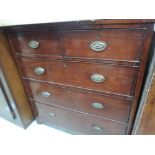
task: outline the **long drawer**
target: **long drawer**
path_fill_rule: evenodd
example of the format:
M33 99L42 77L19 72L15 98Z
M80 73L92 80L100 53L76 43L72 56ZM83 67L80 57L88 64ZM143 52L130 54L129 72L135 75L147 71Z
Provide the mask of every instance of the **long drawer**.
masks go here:
M86 92L74 91L72 90L59 87L49 84L40 83L40 82L26 80L26 83L29 88L28 91L29 95L30 93L30 98L31 98L36 101L53 105L70 109L77 111L82 112L101 117L105 117L113 120L125 123L129 122L128 121L131 105L131 101L118 99L112 97L108 97L91 93Z
M85 30L63 31L50 31L48 30L32 32L23 32L13 33L9 35L10 40L11 40L14 47L16 53L43 55L56 55L76 58L93 59L105 59L110 60L139 61L141 54L141 47L145 34L145 30L129 29L97 29L95 30Z
M79 134L99 135L100 134L102 135L107 134L111 135L120 134L125 134L127 126L125 125L114 122L104 119L98 118L84 114L67 110L53 106L46 105L38 103L35 103L38 111L38 115L37 120L39 123L44 123L51 126L59 129L63 129L67 131L72 131Z
M106 65L102 64L80 63L71 62L59 61L50 61L33 59L23 58L25 57L18 59L20 64L21 64L21 70L24 77L50 82L57 83L69 86L77 87L82 88L98 91L110 93L128 95L132 95L132 92L134 88L137 69L136 68L119 66Z

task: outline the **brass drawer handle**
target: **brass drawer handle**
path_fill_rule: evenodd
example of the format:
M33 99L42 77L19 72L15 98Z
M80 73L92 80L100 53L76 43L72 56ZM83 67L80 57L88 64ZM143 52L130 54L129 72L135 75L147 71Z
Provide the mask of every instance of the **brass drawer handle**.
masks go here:
M32 40L31 40L28 45L29 45L29 47L34 49L38 48L40 44L39 43L38 41Z
M90 48L94 51L96 52L100 52L106 49L107 45L106 42L100 41L94 41L94 42L90 44Z
M95 102L91 104L92 107L96 109L104 109L104 106L100 103Z
M52 94L47 91L44 91L40 94L44 97L50 97L51 95Z
M103 127L98 126L96 125L92 125L93 128L98 131L101 132L103 131Z
M103 75L99 74L94 74L91 76L91 80L96 83L101 83L105 81L105 77Z
M35 69L35 73L39 75L41 75L45 73L45 69L42 67L36 67Z
M57 115L53 113L49 113L47 114L51 117L55 117Z

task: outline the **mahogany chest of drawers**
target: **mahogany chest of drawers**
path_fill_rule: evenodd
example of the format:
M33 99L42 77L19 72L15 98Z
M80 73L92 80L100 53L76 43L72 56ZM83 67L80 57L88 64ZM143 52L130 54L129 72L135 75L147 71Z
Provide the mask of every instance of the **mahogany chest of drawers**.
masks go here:
M146 64L153 31L153 23L148 20L121 20L98 20L94 21L88 21L74 22L58 23L35 25L17 26L5 29L11 46L13 55L15 59L29 99L38 123L43 123L56 128L75 134L130 134L132 127L140 94Z

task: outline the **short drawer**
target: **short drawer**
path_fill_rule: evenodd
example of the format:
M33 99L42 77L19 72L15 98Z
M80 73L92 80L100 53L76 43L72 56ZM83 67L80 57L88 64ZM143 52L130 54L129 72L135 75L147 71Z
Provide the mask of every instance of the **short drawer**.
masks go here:
M130 61L134 61L134 60L138 61L140 58L141 52L141 48L145 32L144 30L133 30L113 29L105 29L103 30L98 30L78 31L68 31L64 32L64 40L65 56L72 57L92 59L99 59L114 60L118 60L123 61L121 60Z
M13 45L14 49L16 53L30 54L43 55L58 55L63 56L64 52L64 51L62 48L61 43L60 36L59 32L51 31L39 31L35 32L11 33L10 32L9 37Z
M75 132L75 133L93 135L102 135L106 134L111 135L125 134L126 130L126 125L121 124L107 120L90 116L76 112L70 111L72 110L67 110L60 108L52 106L44 105L45 104L36 103L36 105L38 112L38 116L37 120L39 123L43 123L56 128L61 129L69 130Z
M105 117L113 120L125 123L129 122L128 121L130 110L131 105L130 101L126 100L117 99L112 97L108 97L91 93L85 92L75 91L68 89L57 87L53 85L49 84L46 84L38 82L26 80L26 83L29 88L29 90L28 91L32 99L36 101L45 103L62 107L70 109L77 111L82 112L101 117Z
M60 61L53 61L39 60L24 58L20 58L19 61L22 73L24 77L31 78L44 81L56 83L66 85L68 86L81 88L98 91L110 93L120 94L127 95L131 95L134 85L135 75L137 71L135 68L129 67L118 66L99 64L83 63L79 63Z

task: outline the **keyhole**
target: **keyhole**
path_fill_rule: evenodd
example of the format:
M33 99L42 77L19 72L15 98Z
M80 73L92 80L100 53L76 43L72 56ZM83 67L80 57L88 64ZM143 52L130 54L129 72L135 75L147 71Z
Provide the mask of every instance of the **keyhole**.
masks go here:
M100 34L98 34L97 37L98 40L100 38Z

